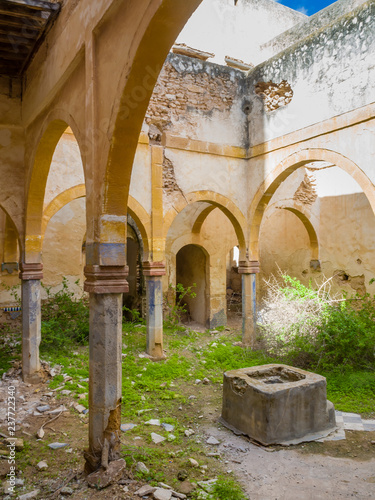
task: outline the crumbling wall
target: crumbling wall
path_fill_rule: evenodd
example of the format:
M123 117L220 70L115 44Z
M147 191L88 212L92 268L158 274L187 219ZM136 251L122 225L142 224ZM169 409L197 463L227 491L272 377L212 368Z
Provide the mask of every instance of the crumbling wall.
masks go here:
M255 87L255 94L263 99L266 112L270 112L287 105L291 102L293 95L293 91L290 85L286 80L283 80L279 83L275 83L271 81L265 82L258 82Z
M196 10L179 36L177 41L193 47L214 52L216 56L214 61L223 64L226 55L257 64L261 58L260 45L286 30L297 23L308 18L304 14L289 8L280 3L269 0L204 0Z
M312 205L316 200L318 196L316 189L316 180L313 173L308 171L305 171L304 179L303 180L295 192L293 196L294 200L305 205Z
M145 120L145 125L154 125L161 133L169 131L174 135L215 142L222 140L225 144L235 144L239 145L246 142L246 115L242 110L242 99L245 75L242 71L170 52L160 74L147 110Z
M334 283L335 289L343 290L347 292L349 296L355 293L375 293L375 284L369 285L370 280L375 276L374 252L375 244L375 216L367 198L364 193L356 193L351 195L326 197L321 199L321 253L322 271L327 277L336 276Z
M226 111L232 106L238 94L238 83L243 77L240 72L214 64L185 56L170 53L160 74L147 110L145 120L147 124L153 123L160 124L163 128L171 125L173 121L184 119L184 115L193 109L206 115L211 113L215 109L219 111Z
M251 110L250 116L249 141L251 145L262 143L329 118L355 109L375 101L375 68L373 64L373 55L375 51L375 26L374 3L366 2L305 37L302 24L299 40L270 59L254 68L249 74L247 91ZM262 102L256 94L256 87L259 82L271 82L279 83L283 80L287 81L293 91L293 98L289 104L267 114Z
M266 292L263 278L278 272L278 268L297 278L307 285L311 280L320 282L324 278L331 279L332 293L346 292L350 296L356 293L375 293L375 285L368 284L375 275L374 253L375 243L375 217L367 198L362 192L348 195L323 197L318 199L319 217L319 226L317 230L320 251L319 255L321 267L316 269L310 266L311 254L309 249L310 243L306 229L300 220L292 213L285 210L276 210L273 205L267 209L262 223L260 237L260 252L261 272L259 276L259 299Z

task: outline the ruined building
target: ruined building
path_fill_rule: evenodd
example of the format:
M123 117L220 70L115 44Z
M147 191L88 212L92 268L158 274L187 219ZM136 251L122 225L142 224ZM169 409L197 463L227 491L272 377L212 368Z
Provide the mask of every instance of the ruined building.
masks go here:
M197 300L188 304L191 318L209 328L226 324L228 296L242 292L243 341L250 345L253 340L257 290L262 295L262 279L279 266L305 281L322 274L334 276L338 287L360 292L371 291L368 281L374 274L375 145L374 136L375 71L373 61L375 50L374 1L341 0L309 18L269 0L208 0L196 12L195 23L205 23L205 8L214 9L223 42L216 54L211 46L197 48L199 29L185 35L192 48L175 39L200 2L196 0L76 1L51 2L8 0L0 15L2 34L0 117L1 184L0 244L3 284L21 286L23 325L23 378L31 382L38 379L40 331L41 281L57 288L65 275L73 290L79 293L78 277L90 296L90 455L100 456L102 442L109 441L112 456L116 456L116 430L119 425L121 393L121 319L123 299L131 307L144 307L147 323L147 350L156 358L163 357L163 297L170 283L197 284ZM5 290L0 295L2 307L11 305L10 293ZM232 262L235 247L239 253L238 264ZM216 39L208 22L209 39ZM234 41L242 49L235 53Z

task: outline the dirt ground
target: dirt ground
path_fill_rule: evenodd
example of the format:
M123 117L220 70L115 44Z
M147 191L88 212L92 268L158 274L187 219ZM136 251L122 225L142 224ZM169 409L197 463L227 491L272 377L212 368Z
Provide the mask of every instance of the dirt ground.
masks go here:
M234 436L230 431L211 426L206 431L221 441L218 450L226 459L228 469L233 471L241 483L250 500L298 500L375 499L375 445L370 443L375 440L375 432L348 432L346 441L302 444L294 447L273 447L267 448L256 446L243 437Z
M375 432L347 432L347 440L319 443L307 443L291 447L261 447L250 442L247 438L236 436L218 423L220 412L220 393L212 394L210 386L199 386L193 405L186 409L186 414L196 432L194 439L200 442L205 454L219 453L219 457L211 458L206 477L214 477L221 471L225 473L232 471L242 485L250 500L267 500L368 499L375 498ZM131 471L123 478L122 484L115 484L104 490L99 491L88 488L83 472L82 450L87 446L88 418L70 409L45 428L46 436L41 442L36 439L36 432L48 418L25 414L16 435L24 440L24 450L19 453L18 463L19 471L18 477L23 479L25 487L20 493L40 489L41 493L37 498L61 498L60 488L67 485L73 489L72 498L78 500L98 498L121 499L139 498L133 492L142 484L135 480ZM18 394L30 402L39 398L43 402L43 394L48 391L48 386L41 384L37 387L24 384L18 379ZM46 445L52 441L67 442L69 447L59 450L52 450ZM2 479L8 471L7 461L4 457L0 462L0 475ZM220 440L220 445L210 446L204 443L210 435ZM36 464L44 459L48 464L48 470L38 470ZM64 404L68 409L71 401L66 397L54 402L58 405ZM130 436L123 434L123 444L131 442ZM177 467L171 459L170 468ZM48 404L55 405L50 398ZM3 424L0 432L5 431Z
M295 500L375 499L375 432L346 431L346 440L308 443L287 447L262 447L251 442L243 436L237 436L218 423L221 411L221 389L216 385L200 385L188 387L189 401L175 416L184 427L188 426L196 431L193 437L183 438L183 444L163 443L167 450L173 452L192 442L196 448L196 458L206 466L205 470L188 470L188 480L211 479L223 473L233 474L241 484L249 500ZM133 493L143 484L135 479L134 467L125 474L120 484L115 484L101 491L89 488L83 470L84 463L82 453L87 446L88 436L88 415L79 414L71 405L74 401L68 396L57 399L46 383L35 386L24 384L16 370L11 377L0 381L0 432L3 438L7 433L6 418L6 390L9 385L16 386L18 415L17 436L24 441L23 449L17 453L17 478L24 483L17 488L18 495L40 489L37 499L70 498L75 500L106 499L140 499ZM33 408L41 404L49 404L52 409L64 405L68 411L62 413L57 419L46 426L44 440L37 440L36 431L51 417L34 415ZM133 432L122 434L122 442L129 450L149 444L145 435L141 438ZM167 465L156 463L153 467L168 468L166 477L175 479L182 463L172 453ZM0 458L0 480L3 481L9 471L8 459L5 455ZM53 441L69 443L67 447L59 450L51 450L47 445ZM61 495L61 489L65 485L72 489L71 496ZM217 445L207 445L206 441L211 435L221 443ZM48 469L39 471L37 464L43 460L47 462ZM0 438L0 454L6 449ZM0 499L7 496L0 491ZM163 412L162 401L159 409Z

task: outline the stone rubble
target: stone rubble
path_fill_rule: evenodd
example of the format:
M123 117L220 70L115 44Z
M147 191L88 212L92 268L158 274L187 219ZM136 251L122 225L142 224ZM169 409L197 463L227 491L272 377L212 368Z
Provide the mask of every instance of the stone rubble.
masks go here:
M172 497L172 491L168 489L160 488L156 488L154 492L153 493L153 498L156 500L170 500Z
M206 442L207 444L212 445L218 445L220 444L220 440L219 442L215 437L211 436L206 440Z
M148 485L144 485L136 491L135 490L135 495L137 495L140 497L147 496L153 493L156 489L157 488Z
M40 489L39 491L38 489L31 492L18 496L18 500L30 500L37 497L39 495Z
M36 467L41 470L47 469L48 467L48 465L46 461L40 461L37 465Z
M197 468L199 467L199 463L194 459L193 458L189 458L188 460L192 467Z
M73 495L74 491L73 489L67 486L65 486L60 490L60 494L63 495L69 495L67 496Z
M60 449L68 446L68 443L63 443L56 442L49 444L48 447L54 450Z
M50 410L50 406L48 405L44 405L46 406L39 406L36 408L38 412L42 413L47 411Z
M163 423L161 424L164 429L168 432L172 432L173 431L175 427L173 425L165 423Z
M87 476L87 482L90 487L99 489L103 489L112 484L119 481L123 475L126 469L126 463L124 459L120 459L115 461L110 462L107 469L102 468L95 472Z
M158 444L164 441L165 441L166 438L156 433L151 433L151 437L152 441L156 444Z
M129 423L127 424L122 424L121 427L121 431L125 432L131 430L136 427L136 424Z
M142 473L147 474L150 472L149 470L143 462L138 462L136 465L136 469L137 471Z
M161 423L159 419L151 419L148 421L144 423L148 425L161 426Z

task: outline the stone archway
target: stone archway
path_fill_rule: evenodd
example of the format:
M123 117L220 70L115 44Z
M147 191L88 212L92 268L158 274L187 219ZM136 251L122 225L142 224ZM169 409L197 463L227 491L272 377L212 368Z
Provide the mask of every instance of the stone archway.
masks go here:
M315 161L321 161L328 162L339 167L352 176L362 189L375 213L375 191L374 186L365 173L353 161L337 152L325 149L312 148L299 151L289 156L279 163L272 173L268 175L259 188L252 201L248 214L250 232L249 236L250 246L250 255L252 260L259 260L259 239L260 227L265 210L278 187L297 169Z
M43 207L47 180L52 160L57 144L68 127L70 127L78 143L77 137L81 137L79 133L73 119L65 113L61 113L64 119L56 118L61 114L57 111L55 111L48 116L33 157L31 173L28 185L26 201L25 240L24 258L26 263L32 263L41 262L41 252L43 228L45 229L43 222Z
M192 320L204 326L209 326L209 319L207 291L209 278L208 273L209 265L208 261L209 257L201 246L194 244L189 244L184 246L177 252L176 259L176 282L182 284L184 288L190 287L194 284L193 290L196 295L195 298L188 297L184 298L182 302L187 306L187 321Z

